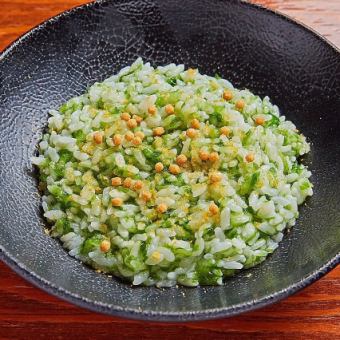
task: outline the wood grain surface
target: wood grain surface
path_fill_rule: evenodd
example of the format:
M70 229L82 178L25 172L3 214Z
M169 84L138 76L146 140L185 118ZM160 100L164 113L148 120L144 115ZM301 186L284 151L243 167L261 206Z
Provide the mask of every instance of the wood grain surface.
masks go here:
M176 324L172 323L157 323L134 321L111 317L90 312L53 297L27 283L2 263L0 263L0 339L78 339L107 339L111 338L148 339L202 339L206 338L217 339L340 339L340 266L317 282L300 292L280 302L268 307L232 318L201 322ZM19 36L46 19L60 12L86 2L81 0L0 0L0 51ZM322 34L334 44L340 47L340 0L258 0L253 1L282 12L297 19Z

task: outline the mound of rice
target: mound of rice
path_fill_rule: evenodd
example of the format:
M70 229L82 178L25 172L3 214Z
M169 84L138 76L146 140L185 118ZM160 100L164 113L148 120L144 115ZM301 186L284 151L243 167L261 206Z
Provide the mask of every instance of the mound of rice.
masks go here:
M309 145L292 123L279 114L279 109L271 104L268 97L262 99L247 90L237 90L226 80L201 74L196 70L173 64L155 68L138 58L133 64L101 83L95 83L86 94L71 99L58 110L51 110L47 131L39 145L39 155L31 160L40 169L40 187L44 194L42 200L44 215L51 224L51 235L60 239L70 254L100 270L127 279L135 285L153 285L164 287L180 284L189 286L222 284L223 278L260 263L277 248L285 228L293 226L298 216L298 205L313 193L309 178L311 174L298 158L309 151Z

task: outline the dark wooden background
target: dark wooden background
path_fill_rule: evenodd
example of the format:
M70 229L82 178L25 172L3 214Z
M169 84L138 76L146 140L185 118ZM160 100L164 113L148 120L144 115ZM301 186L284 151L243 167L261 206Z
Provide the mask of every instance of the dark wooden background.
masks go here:
M317 282L300 292L274 305L235 317L210 321L178 324L142 322L110 317L86 311L49 295L27 283L2 263L0 263L0 339L46 339L82 339L122 338L165 339L173 338L200 339L204 338L219 339L333 339L340 339L340 266ZM81 0L0 0L0 51L14 40L33 26L62 11L86 2ZM254 0L255 3L259 3L287 14L310 26L340 47L340 0Z

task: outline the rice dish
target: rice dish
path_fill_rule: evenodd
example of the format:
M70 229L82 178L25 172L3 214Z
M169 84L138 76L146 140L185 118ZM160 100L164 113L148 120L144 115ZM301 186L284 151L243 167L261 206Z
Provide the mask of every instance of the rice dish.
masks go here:
M92 85L85 94L71 99L57 110L51 110L47 131L39 144L39 154L31 160L39 169L44 215L51 225L50 234L59 239L71 255L99 270L128 280L134 285L155 285L159 287L209 285L221 285L224 278L260 263L277 248L285 229L293 226L299 214L297 207L313 194L309 170L300 161L300 157L310 151L309 144L293 123L285 119L267 97L262 99L249 91L236 89L225 79L200 74L197 69L185 69L183 65L171 64L154 68L140 59L103 82Z

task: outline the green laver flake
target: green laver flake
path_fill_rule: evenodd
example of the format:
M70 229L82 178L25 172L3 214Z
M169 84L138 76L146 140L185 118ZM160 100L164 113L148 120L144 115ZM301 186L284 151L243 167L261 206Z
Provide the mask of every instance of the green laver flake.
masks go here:
M309 152L310 148L305 138L292 123L280 115L278 107L272 104L267 96L262 99L247 90L238 90L218 74L213 77L201 74L198 70L174 64L155 68L138 58L134 63L102 82L93 84L85 94L71 99L57 110L51 110L47 131L39 144L39 154L31 160L39 168L44 215L51 227L51 236L59 238L70 254L96 269L125 279L135 285L154 285L158 287L210 285L220 285L230 276L260 263L277 248L284 235L285 229L294 225L298 216L298 206L313 194L309 168L301 163L301 156Z

